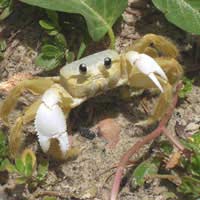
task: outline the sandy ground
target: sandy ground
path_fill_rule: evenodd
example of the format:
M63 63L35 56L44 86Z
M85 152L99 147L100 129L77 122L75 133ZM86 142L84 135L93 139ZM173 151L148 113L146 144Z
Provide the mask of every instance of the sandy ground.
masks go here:
M86 106L96 106L96 111L92 122L89 127L93 127L100 120L107 117L112 118L121 126L120 141L114 149L109 149L105 140L99 137L90 140L80 136L79 131L73 131L73 141L74 145L80 147L81 152L77 159L61 163L50 160L50 168L47 179L45 184L41 186L41 190L48 190L79 194L90 189L94 192L94 196L88 199L103 200L109 199L108 198L113 180L114 169L109 169L118 162L123 153L143 136L147 134L150 130L144 130L135 126L134 123L146 117L146 115L140 103L142 99L146 99L148 110L151 110L155 102L155 98L150 95L146 98L143 95L134 97L131 102L125 102L111 96L109 102L103 103L99 103L104 101L104 96L99 97L97 104L95 100L87 102ZM122 51L135 39L139 38L143 35L150 32L164 35L176 42L180 49L182 54L181 62L185 65L189 66L196 65L192 61L191 53L193 44L190 40L187 34L173 26L164 19L160 13L152 9L151 4L146 5L146 1L139 0L135 1L129 1L129 6L123 15L123 20L114 27L117 35L116 48L118 51ZM33 75L45 75L42 70L34 65L34 59L37 55L43 33L38 24L30 20L25 27L23 23L16 27L15 20L17 14L14 14L11 18L5 22L7 37L9 45L5 53L5 58L0 64L0 80L3 81L19 72L31 73ZM168 125L169 130L175 134L175 128L178 123L182 125L185 130L196 127L198 128L200 112L200 92L199 81L196 81L191 92L186 99L179 104L174 113ZM130 186L130 175L124 182L119 197L120 200L166 200L165 194L169 191L174 191L174 185L155 179L143 187L132 190ZM41 151L38 145L33 125L32 123L24 128L24 132L26 136L25 146L32 147L37 153L38 158L46 156ZM33 96L25 94L20 100L15 112L11 116L13 121L15 116L27 105L33 100ZM24 188L17 187L6 199L22 199L21 195ZM149 151L146 146L136 157L140 156ZM84 120L80 121L76 121L77 126L84 125ZM2 129L7 132L6 128L0 123ZM58 70L51 75L57 75ZM85 118L87 118L87 112L85 112ZM3 92L0 97L4 98ZM131 169L126 171L131 173ZM200 77L198 73L196 78Z

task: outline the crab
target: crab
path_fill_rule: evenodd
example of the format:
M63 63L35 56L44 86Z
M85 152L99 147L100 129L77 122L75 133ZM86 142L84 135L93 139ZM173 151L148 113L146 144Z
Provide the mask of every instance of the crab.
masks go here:
M40 95L39 99L34 102L21 113L10 130L9 141L9 147L12 155L16 155L20 150L22 138L22 126L34 120L34 124L40 146L44 153L49 152L52 146L52 140L57 140L58 149L64 158L70 147L66 121L69 115L70 111L92 97L93 97L120 86L127 85L131 88L142 89L156 88L160 91L160 95L154 111L145 121L140 121L139 125L149 125L159 120L164 115L166 110L172 99L173 89L174 84L182 77L183 73L182 67L177 60L179 53L175 45L169 40L162 36L153 34L148 34L133 43L125 53L120 54L114 50L109 50L102 51L65 65L60 71L60 76L52 77L36 77L32 79L21 81L10 93L2 103L0 109L0 117L7 126L9 123L8 116L16 104L17 100L26 89L34 94Z

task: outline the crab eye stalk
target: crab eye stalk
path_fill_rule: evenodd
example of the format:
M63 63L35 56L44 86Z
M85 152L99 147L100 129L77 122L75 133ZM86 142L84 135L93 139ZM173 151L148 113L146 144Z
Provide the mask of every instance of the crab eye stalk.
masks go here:
M107 57L105 58L104 59L104 65L106 69L109 69L111 66L112 62L111 58Z
M87 68L86 64L82 63L81 65L80 63L79 69L80 73L86 73L87 72Z

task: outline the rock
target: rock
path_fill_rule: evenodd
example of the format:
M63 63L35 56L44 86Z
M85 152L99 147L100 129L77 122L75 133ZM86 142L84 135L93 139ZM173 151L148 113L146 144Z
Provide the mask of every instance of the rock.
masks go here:
M120 138L120 133L121 129L119 125L112 119L110 118L106 118L108 119L105 119L101 121L97 124L98 131L98 135L104 138L108 143L108 147L110 148L114 148L117 144Z
M196 131L197 133L198 129L199 131L200 125L193 122L189 123L186 127L185 131L189 132L193 132Z

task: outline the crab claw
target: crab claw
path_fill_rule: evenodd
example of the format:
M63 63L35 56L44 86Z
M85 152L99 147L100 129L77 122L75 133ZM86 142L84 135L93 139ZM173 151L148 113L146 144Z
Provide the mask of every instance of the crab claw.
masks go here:
M127 59L128 59L130 63L134 64L141 72L149 77L160 90L162 93L163 91L163 89L160 83L155 75L156 74L157 74L165 80L167 81L168 79L165 73L162 69L156 62L153 58L145 54L138 54L140 53L133 51L131 51L127 53Z
M69 149L69 142L66 123L65 116L62 110L59 106L58 104L60 100L60 98L59 94L55 90L51 88L45 92L42 98L42 104L40 105L36 114L35 122L35 126L37 133L40 145L43 151L46 152L49 150L50 146L50 141L52 138L56 138L59 142L60 149L63 155L65 155L67 150Z

